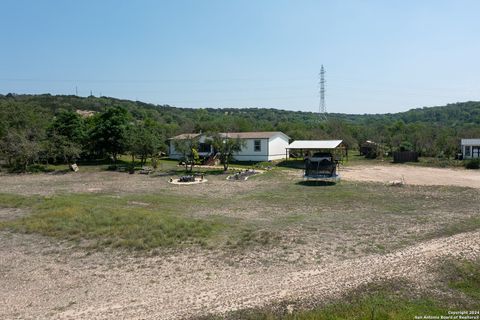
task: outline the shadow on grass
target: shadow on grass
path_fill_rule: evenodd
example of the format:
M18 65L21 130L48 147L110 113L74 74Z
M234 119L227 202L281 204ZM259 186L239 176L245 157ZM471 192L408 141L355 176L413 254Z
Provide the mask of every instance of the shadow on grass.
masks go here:
M232 173L228 171L224 171L223 169L215 169L211 170L205 169L197 169L199 170L194 170L194 174L214 175L226 175Z
M155 178L158 177L164 177L176 175L180 175L177 171L173 170L169 171L157 171L149 175L149 177Z
M336 182L332 181L300 181L296 183L297 185L308 186L313 186L311 187L320 186L332 186L336 185Z
M180 170L182 169L176 170L159 170L154 172L149 176L154 177L176 176L194 175L197 176L201 175L208 176L208 175L213 176L219 176L224 175L231 174L231 172L226 172L222 170L218 169L220 170L197 169L195 167L193 171Z
M62 170L57 170L49 172L50 175L63 175L68 174L73 172L72 170L68 169L64 169Z
M287 168L300 169L304 169L305 167L305 161L302 159L292 159L288 160L284 160L276 164L277 167Z

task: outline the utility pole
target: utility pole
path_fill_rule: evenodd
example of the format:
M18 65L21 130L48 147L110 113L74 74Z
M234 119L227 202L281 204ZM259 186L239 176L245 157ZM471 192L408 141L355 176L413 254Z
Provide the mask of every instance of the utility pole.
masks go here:
M320 83L319 81L320 89L320 96L319 111L319 115L322 120L326 120L326 113L325 94L325 70L323 65L321 65L321 68L319 76L320 76Z
M78 88L76 85L75 90L75 95L78 96Z

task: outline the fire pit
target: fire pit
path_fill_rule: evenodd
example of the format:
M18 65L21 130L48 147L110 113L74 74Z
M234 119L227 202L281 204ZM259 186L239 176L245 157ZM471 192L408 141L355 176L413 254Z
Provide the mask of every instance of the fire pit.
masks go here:
M188 175L182 176L178 178L170 178L169 181L170 183L175 184L187 185L194 184L203 183L208 181L209 180L205 179L203 174L197 176L195 175Z
M186 176L181 176L178 180L178 182L184 182L182 183L189 182L195 182L195 176L191 175L184 175Z

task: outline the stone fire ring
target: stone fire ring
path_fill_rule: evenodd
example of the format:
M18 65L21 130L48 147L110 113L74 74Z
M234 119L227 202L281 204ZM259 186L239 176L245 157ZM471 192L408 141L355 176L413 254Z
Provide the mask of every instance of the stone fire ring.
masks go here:
M188 185L199 184L207 182L209 180L205 179L195 178L195 181L193 182L180 182L178 178L173 179L173 178L169 180L169 183L177 185Z

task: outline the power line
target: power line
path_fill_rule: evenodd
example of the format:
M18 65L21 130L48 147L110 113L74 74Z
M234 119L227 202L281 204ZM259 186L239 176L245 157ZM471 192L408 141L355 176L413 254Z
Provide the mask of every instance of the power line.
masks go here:
M0 81L15 82L47 82L60 83L64 82L66 83L70 82L95 83L124 83L128 84L133 83L137 83L141 84L146 83L161 83L165 82L172 83L194 83L239 82L251 83L252 82L287 82L301 80L308 80L308 77L291 77L282 79L274 78L217 78L213 79L191 78L178 79L174 78L168 79L169 78L161 79L84 79L44 78L0 78Z

